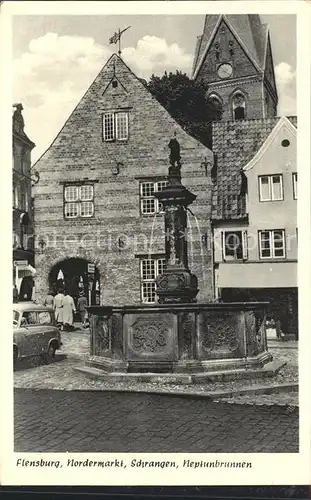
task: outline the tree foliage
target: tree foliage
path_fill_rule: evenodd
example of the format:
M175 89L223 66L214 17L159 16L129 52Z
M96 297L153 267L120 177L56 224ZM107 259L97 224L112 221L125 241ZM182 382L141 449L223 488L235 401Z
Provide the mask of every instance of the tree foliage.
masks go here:
M207 146L211 148L212 130L212 122L221 119L222 111L216 103L206 98L206 94L208 89L206 84L192 80L184 73L178 71L167 73L166 71L162 77L152 75L146 86L152 94L166 109L170 114L183 128L186 131Z

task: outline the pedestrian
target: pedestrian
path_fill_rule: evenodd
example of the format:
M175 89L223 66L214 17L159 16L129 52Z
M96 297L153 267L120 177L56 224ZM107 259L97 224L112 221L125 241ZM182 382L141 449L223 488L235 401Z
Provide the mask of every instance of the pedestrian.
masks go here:
M76 311L74 301L71 295L66 291L64 293L63 306L64 304L63 313L63 320L64 328L69 329L67 330L72 329L73 323L73 315Z
M55 318L59 328L63 331L63 316L64 298L63 289L59 289L54 299L54 303L53 307L55 312Z
M83 291L80 291L80 292L77 304L77 309L80 315L81 321L83 325L84 329L86 327L86 323L88 318L87 309L86 310L87 304L88 306L87 300Z
M19 294L16 284L14 282L13 289L13 303L17 303L18 302Z
M53 309L54 303L54 294L50 289L44 301L44 305L48 306L46 307L52 307Z

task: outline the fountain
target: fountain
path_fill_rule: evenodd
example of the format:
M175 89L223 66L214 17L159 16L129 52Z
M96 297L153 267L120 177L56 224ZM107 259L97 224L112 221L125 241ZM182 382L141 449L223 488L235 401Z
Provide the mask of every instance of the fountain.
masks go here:
M168 184L162 191L155 194L165 210L165 247L167 263L166 270L156 279L156 290L159 303L152 305L100 306L89 306L91 337L90 356L84 367L77 369L89 375L115 381L133 379L156 382L198 383L210 380L219 380L271 374L268 367L273 364L271 355L267 350L267 344L265 326L265 311L266 303L253 302L233 303L198 303L196 297L199 291L197 277L189 270L187 244L187 208L197 197L181 184L181 163L179 143L175 137L168 143L171 151Z

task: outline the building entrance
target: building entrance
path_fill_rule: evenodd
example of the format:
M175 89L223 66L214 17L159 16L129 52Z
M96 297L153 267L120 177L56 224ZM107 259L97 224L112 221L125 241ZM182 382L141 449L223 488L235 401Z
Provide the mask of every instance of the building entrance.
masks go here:
M63 287L73 298L76 304L80 293L84 292L88 302L88 305L100 305L100 275L99 271L94 264L84 259L78 258L69 258L60 262L53 266L49 274L49 285L52 291L56 292Z

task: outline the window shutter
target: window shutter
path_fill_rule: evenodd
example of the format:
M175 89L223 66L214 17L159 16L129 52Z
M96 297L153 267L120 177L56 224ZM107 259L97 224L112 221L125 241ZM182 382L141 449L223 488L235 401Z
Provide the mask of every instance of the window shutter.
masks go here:
M225 238L225 233L226 235L225 231L222 231L221 234L222 250L222 254L224 262L226 259L226 254L225 249L226 251Z
M243 260L247 260L248 258L248 246L247 231L242 231L242 246L243 256Z

